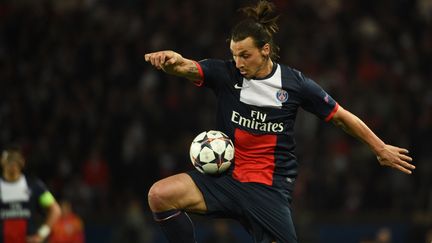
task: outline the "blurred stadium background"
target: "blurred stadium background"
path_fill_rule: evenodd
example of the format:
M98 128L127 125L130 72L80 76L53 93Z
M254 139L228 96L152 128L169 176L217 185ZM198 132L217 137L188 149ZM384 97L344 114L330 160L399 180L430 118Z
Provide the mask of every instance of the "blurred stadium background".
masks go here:
M209 92L195 87L186 81L157 72L143 61L143 53L164 49L173 49L187 57L199 60L206 57L231 58L227 41L231 25L239 18L236 9L252 1L230 0L122 0L2 0L0 5L0 146L18 142L25 148L28 158L27 174L39 176L47 183L56 197L69 199L86 224L86 242L165 242L153 221L146 203L147 191L153 182L168 175L192 169L188 157L188 147L193 137L200 132L214 127L214 96ZM409 148L417 168L412 176L408 176L390 169L380 167L368 148L336 128L302 111L298 117L296 135L298 145L297 152L301 167L294 198L294 216L300 242L377 242L376 237L390 235L394 243L431 242L432 224L432 0L286 0L274 0L281 15L276 43L281 47L280 62L299 69L322 85L340 104L359 116L386 142ZM196 217L200 242L248 242L248 237L237 223L229 221L211 221Z

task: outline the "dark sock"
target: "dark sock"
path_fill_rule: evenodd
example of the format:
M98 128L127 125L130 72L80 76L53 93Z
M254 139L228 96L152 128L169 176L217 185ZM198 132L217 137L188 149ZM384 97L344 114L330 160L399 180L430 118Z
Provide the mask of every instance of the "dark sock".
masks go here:
M192 222L188 215L184 212L177 210L173 209L173 210L164 211L164 212L153 213L153 217L159 224L166 237L170 243L196 243L195 236L194 227Z

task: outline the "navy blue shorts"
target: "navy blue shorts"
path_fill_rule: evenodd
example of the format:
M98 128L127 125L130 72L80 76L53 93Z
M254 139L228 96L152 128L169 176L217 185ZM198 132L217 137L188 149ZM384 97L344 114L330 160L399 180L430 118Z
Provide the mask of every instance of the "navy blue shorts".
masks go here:
M255 243L269 243L275 241L278 243L297 243L297 239L294 226L292 221L290 205L291 199L291 192L288 190L283 190L262 184L258 183L243 183L233 179L230 175L214 176L205 175L195 170L187 172L191 177L202 193L208 210L206 214L220 218L230 218L238 220L248 231L253 237Z

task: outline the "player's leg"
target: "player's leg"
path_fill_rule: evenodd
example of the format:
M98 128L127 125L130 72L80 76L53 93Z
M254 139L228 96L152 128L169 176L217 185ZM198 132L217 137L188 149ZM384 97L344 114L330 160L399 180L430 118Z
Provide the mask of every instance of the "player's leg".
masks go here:
M291 198L290 194L291 192L287 190L276 189L266 185L255 183L241 183L235 195L236 197L236 201L243 209L240 221L252 236L255 243L269 243L273 242L282 243L297 243L297 239L291 213L290 204Z
M148 200L152 212L160 212L175 209L180 209L192 212L202 213L206 212L207 208L202 194L190 176L185 173L178 174L168 177L157 182L149 189Z
M297 243L297 238L294 225L292 219L292 213L287 201L281 199L276 196L268 196L274 193L269 191L266 196L265 190L260 193L263 197L263 198L268 197L264 200L255 199L255 203L248 208L248 218L250 219L252 227L252 235L257 242L268 243L266 242L289 243Z
M194 230L192 222L185 211L204 213L207 209L207 208L203 198L203 195L189 175L183 173L168 177L157 182L150 188L148 196L149 205L154 215L155 220L159 223L167 238L171 242L195 242Z

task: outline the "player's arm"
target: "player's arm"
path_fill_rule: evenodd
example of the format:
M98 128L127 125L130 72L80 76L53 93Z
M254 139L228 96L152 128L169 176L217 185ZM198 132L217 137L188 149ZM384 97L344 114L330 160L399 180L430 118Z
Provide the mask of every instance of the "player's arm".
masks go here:
M59 205L50 192L46 191L41 197L43 198L45 196L45 200L48 200L44 203L42 198L40 201L42 205L46 210L47 214L45 222L45 225L49 226L51 228L58 219L60 218L61 214L61 210Z
M412 158L408 156L408 149L401 148L386 144L360 119L356 116L341 107L339 108L331 119L334 124L346 131L346 132L362 141L369 146L371 150L375 153L380 164L384 166L392 167L401 171L408 174L411 174L413 169L415 169L415 166L411 164Z
M28 237L27 242L33 243L42 242L47 238L51 231L51 229L56 221L60 218L61 214L61 210L59 205L49 191L45 191L39 198L39 202L40 206L46 210L46 217L45 221L39 228L36 234Z
M193 81L202 79L202 74L201 74L196 62L192 60L184 58L180 54L173 51L161 51L150 53L144 55L145 61L150 63L155 67L160 70L160 69L169 74L170 74L186 78Z

